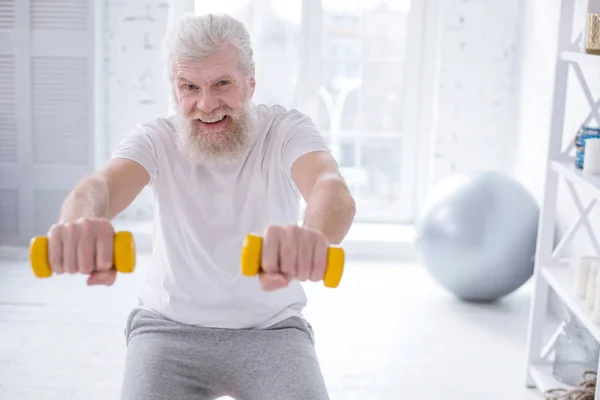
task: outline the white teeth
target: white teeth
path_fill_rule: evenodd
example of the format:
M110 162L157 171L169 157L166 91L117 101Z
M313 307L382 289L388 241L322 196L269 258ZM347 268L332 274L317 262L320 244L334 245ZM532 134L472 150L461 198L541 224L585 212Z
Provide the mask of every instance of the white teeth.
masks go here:
M213 123L218 122L224 119L225 117L225 115L222 115L224 116L209 118L200 118L201 121L205 123Z

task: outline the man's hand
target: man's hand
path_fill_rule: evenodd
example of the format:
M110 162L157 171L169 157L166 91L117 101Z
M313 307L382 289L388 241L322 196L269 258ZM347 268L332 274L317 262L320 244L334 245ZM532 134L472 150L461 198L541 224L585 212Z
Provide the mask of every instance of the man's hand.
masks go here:
M322 280L325 274L329 244L325 236L320 232L310 228L293 225L280 226L272 225L266 229L263 239L261 261L262 271L259 275L259 280L264 291L270 291L286 287L290 280L296 279L302 281L310 280L314 282Z
M75 221L66 223L59 223L52 226L48 234L49 244L49 261L52 271L57 274L67 273L72 274L79 273L89 275L88 285L111 285L115 282L116 271L113 267L114 230L109 220L100 218L82 218Z

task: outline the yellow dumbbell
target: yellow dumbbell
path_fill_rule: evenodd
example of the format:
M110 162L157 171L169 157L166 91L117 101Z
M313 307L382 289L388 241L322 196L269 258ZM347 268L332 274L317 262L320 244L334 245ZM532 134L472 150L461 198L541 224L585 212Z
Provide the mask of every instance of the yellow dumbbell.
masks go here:
M121 273L131 273L135 270L136 257L135 244L132 233L126 231L116 232L114 239L114 246L113 250L114 264L114 268ZM37 236L32 239L30 243L30 260L32 269L35 275L39 278L46 278L52 276L52 271L48 259L48 240L47 236Z
M244 276L252 277L257 275L260 270L260 266L262 243L262 237L254 234L248 234L244 240L241 257L241 271ZM339 284L344 271L345 255L344 251L340 246L330 245L328 252L326 269L323 281L325 286L331 288L336 288Z

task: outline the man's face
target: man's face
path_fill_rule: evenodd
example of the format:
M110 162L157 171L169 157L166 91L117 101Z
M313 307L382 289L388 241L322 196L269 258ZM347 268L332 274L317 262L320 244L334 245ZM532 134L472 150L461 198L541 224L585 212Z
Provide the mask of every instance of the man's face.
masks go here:
M201 164L225 163L235 161L245 154L251 144L252 120L251 100L254 90L254 76L245 76L240 69L240 59L238 51L234 47L228 46L200 61L176 62L174 66L174 93L177 104L179 127L177 134L178 147L190 162Z

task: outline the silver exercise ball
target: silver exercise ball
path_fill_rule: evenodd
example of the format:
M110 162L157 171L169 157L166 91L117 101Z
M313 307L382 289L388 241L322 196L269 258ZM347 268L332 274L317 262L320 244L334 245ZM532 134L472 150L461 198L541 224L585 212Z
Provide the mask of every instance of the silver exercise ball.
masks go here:
M422 263L436 282L460 298L467 301L493 301L516 290L532 276L537 235L539 208L535 200L521 184L500 173L485 171L455 175L436 184L427 197L416 223L416 243L419 256Z

